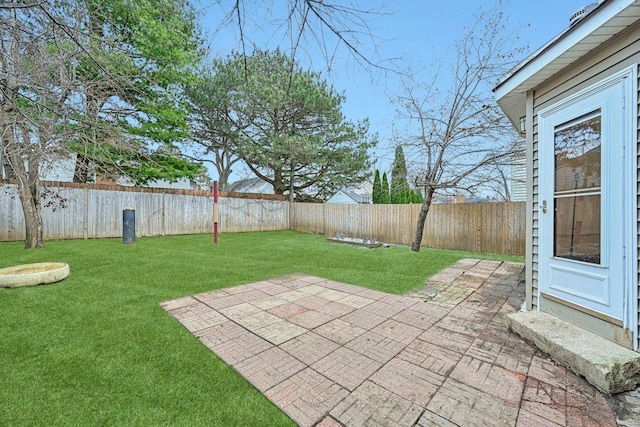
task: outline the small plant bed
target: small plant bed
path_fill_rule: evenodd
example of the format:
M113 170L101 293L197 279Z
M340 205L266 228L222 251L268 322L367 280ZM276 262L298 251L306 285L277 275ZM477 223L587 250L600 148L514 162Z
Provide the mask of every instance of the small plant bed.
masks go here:
M326 240L331 243L338 243L351 245L369 248L369 249L376 248L380 247L384 245L384 243L368 239L357 238L345 237L341 237L335 236L337 237L328 237Z

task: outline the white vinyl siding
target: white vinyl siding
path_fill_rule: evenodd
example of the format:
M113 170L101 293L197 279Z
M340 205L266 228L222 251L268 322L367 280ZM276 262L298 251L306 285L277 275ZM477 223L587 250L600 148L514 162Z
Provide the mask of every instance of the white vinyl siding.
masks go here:
M529 303L534 310L538 308L537 296L538 292L538 239L539 235L538 214L538 178L539 174L538 165L539 160L538 151L538 111L557 102L613 73L633 64L640 64L640 25L635 25L617 36L610 42L593 51L588 57L551 78L532 91L533 103L533 123L531 127L531 136L528 140L529 158L529 170L532 175L528 181L529 189L532 193L528 213L531 217L531 226L527 260L532 271L528 278L527 286L531 286L531 294ZM640 273L637 278L638 286L638 318L640 323ZM638 271L640 272L640 246L637 250L638 264ZM640 206L640 182L638 182L638 206ZM640 154L640 127L638 133L638 151ZM638 158L638 173L640 177L640 158ZM640 232L640 222L635 231ZM637 215L640 219L640 208Z

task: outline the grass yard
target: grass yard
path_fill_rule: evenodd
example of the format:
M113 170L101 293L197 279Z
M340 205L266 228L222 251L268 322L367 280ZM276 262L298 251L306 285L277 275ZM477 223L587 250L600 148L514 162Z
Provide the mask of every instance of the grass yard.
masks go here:
M124 425L147 426L171 425L188 426L294 426L291 420L159 307L158 303L183 296L246 283L295 272L301 272L398 294L420 287L426 278L463 257L475 254L425 249L413 254L406 246L369 250L351 246L325 243L324 237L290 232L223 234L215 247L210 235L138 239L135 245L123 245L120 239L61 241L48 242L45 249L25 251L22 243L0 243L0 268L18 264L46 261L65 261L71 266L71 276L63 282L44 286L0 290L0 426L31 426L42 425L71 426Z

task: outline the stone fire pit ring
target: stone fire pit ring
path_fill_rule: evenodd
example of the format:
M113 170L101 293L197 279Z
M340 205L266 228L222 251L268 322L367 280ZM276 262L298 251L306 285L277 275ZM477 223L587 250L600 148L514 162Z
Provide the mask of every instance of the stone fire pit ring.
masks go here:
M0 288L7 287L19 287L32 286L57 282L63 280L69 276L70 272L69 265L65 263L57 262L45 262L41 263L25 264L0 269Z

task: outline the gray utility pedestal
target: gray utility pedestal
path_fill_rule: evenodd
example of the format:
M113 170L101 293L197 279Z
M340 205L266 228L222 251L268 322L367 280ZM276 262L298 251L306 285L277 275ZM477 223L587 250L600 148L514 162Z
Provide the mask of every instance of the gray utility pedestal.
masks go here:
M132 208L125 208L123 211L123 244L131 244L135 243L135 210Z

